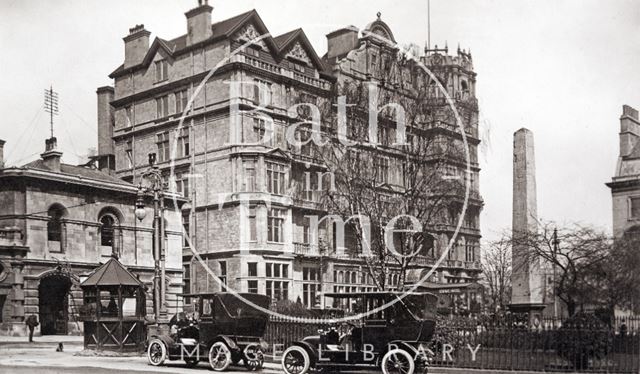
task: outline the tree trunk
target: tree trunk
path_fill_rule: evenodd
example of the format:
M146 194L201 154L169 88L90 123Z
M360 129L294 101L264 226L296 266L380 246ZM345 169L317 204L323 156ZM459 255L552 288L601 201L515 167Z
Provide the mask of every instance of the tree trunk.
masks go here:
M571 302L566 302L567 308L567 309L569 316L573 316L575 314L577 307L576 303L573 301L569 301Z

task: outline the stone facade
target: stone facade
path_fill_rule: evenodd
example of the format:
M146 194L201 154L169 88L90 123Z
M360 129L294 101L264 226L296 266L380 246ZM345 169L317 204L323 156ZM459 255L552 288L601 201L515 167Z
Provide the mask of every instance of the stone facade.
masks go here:
M91 271L114 255L148 286L148 313L152 316L152 280L154 269L152 246L152 213L140 223L134 216L137 187L89 166L74 166L60 163L61 152L55 152L55 139L52 148L39 159L24 166L0 169L0 251L0 292L2 315L0 334L24 334L24 317L33 314L39 316L41 333L46 334L78 333L83 326L76 319L82 300L79 284ZM182 249L181 216L170 209L165 213L166 225L166 244L167 307L173 309L178 305L178 294L182 289L181 253Z
M637 110L624 104L620 120L620 138L619 155L614 176L611 182L605 184L611 189L612 195L613 231L615 238L627 234L634 233L640 229L640 122Z
M391 31L380 19L367 27L360 38L358 30L344 29L327 35L329 48L326 58L320 59L301 29L275 37L264 38L245 48L240 48L250 40L269 31L254 10L202 28L211 18L212 7L204 5L186 13L188 24L197 25L186 35L170 40L157 38L149 45L148 33L141 25L131 29L131 34L125 38L125 63L112 73L114 91L111 105L115 120L112 140L115 156L114 175L135 185L140 179L140 170L145 167L149 153L155 153L172 189L188 198L190 209L183 211L184 225L190 239L184 248L185 292L219 291L221 281L237 290L264 293L276 298L299 299L308 306L315 306L318 291L358 291L374 289L361 259L342 248L329 247L323 253L319 251L320 238L332 237L331 228L321 229L317 236L311 235L304 214L322 213L317 193L303 191L306 171L313 170L315 160L301 148L287 145L284 132L291 123L286 111L301 98L320 101L331 99L333 85L347 77L361 79L376 75L376 67L367 62L373 53L384 54L371 35L381 29ZM457 283L475 279L479 272L479 214L483 203L478 191L477 134L477 102L475 98L475 78L470 55L459 50L457 56L450 56L443 50L429 52L421 61L439 72L440 79L463 113L470 149L473 176L470 208L456 245L436 277L442 282ZM441 251L454 233L456 217L451 216L434 230ZM267 144L251 144L265 136L265 115L273 119L273 133ZM435 262L433 258L422 261L418 272L428 269ZM401 168L400 162L389 168L389 174L397 174ZM245 111L240 115L231 115L233 106ZM397 283L397 274L390 274L390 284Z

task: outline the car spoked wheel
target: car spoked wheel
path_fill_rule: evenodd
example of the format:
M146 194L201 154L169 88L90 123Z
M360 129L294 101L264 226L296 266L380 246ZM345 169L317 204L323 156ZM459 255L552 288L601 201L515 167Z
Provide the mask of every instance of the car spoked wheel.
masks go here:
M304 374L308 373L311 365L311 361L309 355L304 348L297 346L291 346L284 351L282 358L282 368L286 374Z
M147 352L147 356L149 364L154 366L158 366L163 364L167 357L167 352L166 347L162 341L158 339L152 339L148 346Z
M243 352L243 357L244 365L248 370L253 371L259 370L263 367L264 361L264 355L260 347L256 344L251 344L246 347Z
M211 347L209 351L209 361L211 368L215 371L222 371L226 370L231 363L232 359L230 350L229 349L224 342L215 342Z
M414 374L415 370L415 365L413 357L406 351L401 349L392 349L383 356L381 367L384 374Z

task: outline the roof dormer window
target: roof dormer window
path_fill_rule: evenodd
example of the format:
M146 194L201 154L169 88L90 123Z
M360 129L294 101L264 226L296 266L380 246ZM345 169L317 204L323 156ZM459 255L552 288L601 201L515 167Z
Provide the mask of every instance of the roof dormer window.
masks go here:
M250 56L258 58L260 57L260 49L252 46L246 48L246 53Z
M155 71L156 83L164 81L168 79L168 64L166 60L155 61Z

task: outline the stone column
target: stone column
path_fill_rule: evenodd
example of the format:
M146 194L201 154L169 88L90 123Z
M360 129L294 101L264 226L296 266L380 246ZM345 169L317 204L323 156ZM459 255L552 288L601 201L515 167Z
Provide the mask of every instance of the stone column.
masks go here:
M12 306L12 312L10 321L12 326L9 335L18 336L26 336L26 325L24 325L25 315L25 296L23 270L24 266L20 257L12 261L11 264L12 269L10 275L11 291L10 295Z

